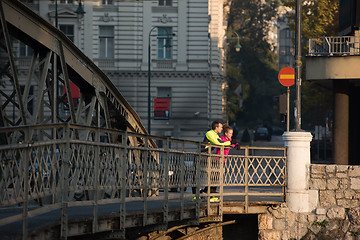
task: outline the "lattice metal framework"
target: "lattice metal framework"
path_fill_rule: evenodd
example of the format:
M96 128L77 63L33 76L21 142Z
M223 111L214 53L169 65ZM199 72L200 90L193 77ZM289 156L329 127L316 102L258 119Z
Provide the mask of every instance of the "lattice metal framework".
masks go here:
M93 206L93 218L92 233L98 232L98 209L101 204L115 203L119 205L120 219L118 228L124 237L126 218L126 201L141 201L143 205L143 226L147 225L148 201L159 199L163 202L162 223L168 223L169 201L172 199L168 189L177 188L181 189L177 201L181 207L180 220L184 219L184 208L195 204L196 219L199 220L201 203L199 190L201 186L220 186L220 192L205 195L208 216L212 214L210 206L209 196L220 195L219 210L215 215L221 220L223 197L228 195L244 197L247 205L249 196L258 194L250 191L253 186L285 187L285 149L277 149L281 155L269 156L256 153L259 149L246 147L239 156L227 156L224 164L225 156L212 154L210 146L208 153L201 153L201 143L181 140L148 136L138 116L103 72L89 59L61 32L21 3L13 0L0 0L1 39L0 46L0 157L0 206L9 207L20 203L24 213L0 220L2 224L22 220L23 237L27 235L29 215L34 216L53 209L61 209L61 238L68 237L69 207L81 205ZM29 63L30 68L23 68L22 60L17 54L21 45L33 49ZM222 192L224 187L244 187L244 191L230 194ZM80 94L78 102L73 101L72 86L78 87ZM184 193L184 187L194 188L196 193L189 196ZM28 202L37 202L37 208L30 211ZM154 141L161 141L163 148L157 148ZM283 195L285 192L271 193L266 195ZM191 201L192 196L196 196L196 202ZM191 151L185 149L196 149Z
M20 2L12 0L0 0L1 35L0 54L0 77L1 81L0 88L0 126L8 127L22 125L31 125L68 122L68 123L117 129L140 133L146 133L138 115L123 97L118 90L103 72L68 39L63 33ZM2 142L10 144L24 140L24 136L11 134L3 136ZM58 134L49 132L38 137L30 133L29 137L35 141L40 137L44 139L58 139ZM71 137L75 139L87 139L89 134L80 135L75 133ZM117 142L116 136L100 136L109 142ZM33 53L28 57L20 57L22 50L26 53ZM134 139L130 139L133 145L140 144ZM79 96L73 96L75 91L79 91ZM149 143L154 146L153 142Z
M89 205L94 207L93 233L97 231L98 208L100 204L118 203L120 211L120 230L125 231L126 215L126 201L140 201L143 205L143 225L147 225L148 201L161 200L163 204L163 222L168 223L169 201L177 202L181 209L180 220L185 219L184 212L185 207L195 206L197 219L199 221L201 204L207 205L207 214L221 221L222 215L222 206L225 197L243 197L247 208L250 196L284 196L286 168L285 164L286 154L285 148L266 148L244 147L239 155L226 156L213 154L210 146L208 153L202 153L200 143L183 140L155 137L110 129L64 124L52 124L52 125L0 128L0 135L9 132L25 136L24 142L0 146L0 206L7 207L21 203L24 213L8 219L1 219L2 223L23 219L26 233L26 223L29 213L34 216L48 210L60 208L62 212L62 236L68 236L67 224L70 206ZM30 134L37 135L55 131L61 138L33 142L25 141ZM219 186L219 192L200 195L199 189L204 186ZM219 209L215 215L211 210L210 196L219 196ZM118 135L119 143L105 143L99 138L110 134ZM93 136L86 140L72 139L73 134ZM151 147L147 143L157 140L162 143L163 148ZM38 208L30 211L27 206L29 202L38 202ZM145 144L138 146L132 145L128 138L133 138ZM194 188L195 194L185 193L185 187ZM180 189L180 194L170 195L169 190ZM237 190L224 192L226 186ZM193 151L185 151L185 144L189 148L196 149ZM273 187L280 187L280 191L273 191ZM190 201L195 196L196 202ZM261 187L261 192L255 187Z

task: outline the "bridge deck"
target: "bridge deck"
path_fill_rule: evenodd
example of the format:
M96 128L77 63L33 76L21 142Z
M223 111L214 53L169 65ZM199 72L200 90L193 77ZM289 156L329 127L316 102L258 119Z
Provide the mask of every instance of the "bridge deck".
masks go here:
M93 206L83 202L79 202L69 207L69 236L73 236L91 233L93 220ZM45 232L49 234L58 232L60 227L61 211L60 207L55 209L51 208L46 209L46 205L43 213L29 218L28 225L29 233L34 237ZM181 197L179 192L169 192L169 222L193 222L196 217L196 202L192 201L193 195L190 188L184 194L184 216L182 220L180 217L180 202L177 200ZM0 209L0 231L2 234L2 239L12 239L21 237L22 232L17 230L22 228L22 219L20 218L22 210L21 206L5 208ZM116 230L119 225L120 213L120 203L98 204L98 232ZM126 204L126 228L137 227L143 226L143 209L144 205L143 201L128 201ZM253 214L263 213L267 207L280 204L283 197L275 196L249 196L248 213ZM146 225L161 225L163 222L163 199L164 192L159 192L159 199L149 200L147 204L148 213ZM223 206L223 214L245 214L245 207L244 196L225 196ZM212 221L211 217L207 216L207 203L206 198L202 195L204 199L200 203L200 221ZM243 192L245 188L239 187L224 187L224 193ZM212 212L218 212L219 203L211 203ZM266 190L259 188L250 188L248 192L260 192ZM39 205L35 202L29 205L29 209L36 209ZM281 188L274 188L270 191L275 192L281 192ZM9 223L5 223L6 220L11 220L11 218L17 219Z

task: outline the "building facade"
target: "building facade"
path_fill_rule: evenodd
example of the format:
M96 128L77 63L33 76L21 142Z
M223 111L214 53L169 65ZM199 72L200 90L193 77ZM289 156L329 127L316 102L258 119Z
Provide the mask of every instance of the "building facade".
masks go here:
M224 49L223 45L226 26L226 12L224 15L224 0L87 0L81 2L86 14L80 18L75 12L79 5L79 1L71 0L34 0L27 1L27 5L54 24L58 23L58 27L91 59L106 73L127 100L138 113L144 125L152 135L165 136L195 140L203 140L204 132L210 127L212 120L226 120L225 107ZM24 50L19 52L20 57L31 55Z

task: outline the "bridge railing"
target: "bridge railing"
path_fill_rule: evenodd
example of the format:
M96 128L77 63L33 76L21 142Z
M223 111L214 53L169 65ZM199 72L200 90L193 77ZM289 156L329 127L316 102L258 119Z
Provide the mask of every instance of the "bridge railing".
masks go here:
M245 202L246 212L250 196L284 196L286 165L286 148L268 148L242 147L238 155L223 156L223 152L218 155L213 153L214 146L210 146L206 152L201 151L203 147L201 143L184 140L151 136L114 130L67 124L54 124L7 128L0 128L0 136L5 137L8 133L19 138L18 144L0 145L0 206L11 208L21 203L23 212L0 220L0 225L19 220L23 220L23 233L28 232L27 227L30 214L34 216L53 209L61 209L61 236L68 236L67 228L70 208L78 206L93 206L93 232L97 232L96 226L100 207L105 204L117 203L120 214L120 230L125 231L126 207L126 202L139 202L143 213L143 226L147 225L148 203L159 200L163 214L163 222L167 223L169 210L175 204L180 210L180 220L184 219L185 208L194 207L197 221L200 217L200 205L207 204L207 215L213 215L210 206L210 196L219 196L219 210L215 215L222 218L222 203L227 199ZM219 192L206 194L201 198L200 190L202 186L219 186ZM265 191L256 187L281 187L280 191ZM150 141L158 142L158 148L150 147ZM174 190L181 189L179 194L170 193ZM82 135L84 140L76 140L78 135ZM194 191L184 191L187 187Z

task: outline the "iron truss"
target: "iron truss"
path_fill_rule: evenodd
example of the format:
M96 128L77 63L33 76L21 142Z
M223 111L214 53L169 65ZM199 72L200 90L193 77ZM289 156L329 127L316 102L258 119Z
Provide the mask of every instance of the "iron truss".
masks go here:
M0 0L1 37L0 52L0 115L0 126L4 127L64 123L77 124L85 126L102 127L143 134L147 133L137 114L105 74L59 30L19 1L9 0ZM24 141L24 136L17 133L3 136L2 142L6 144ZM56 139L61 136L55 133L41 134L41 138ZM117 136L104 136L107 142L118 142ZM73 134L74 139L87 139L92 136ZM28 58L19 58L21 50L30 53ZM79 96L72 96L74 88L79 90ZM28 140L40 138L31 133ZM128 139L133 145L137 145L137 139Z

